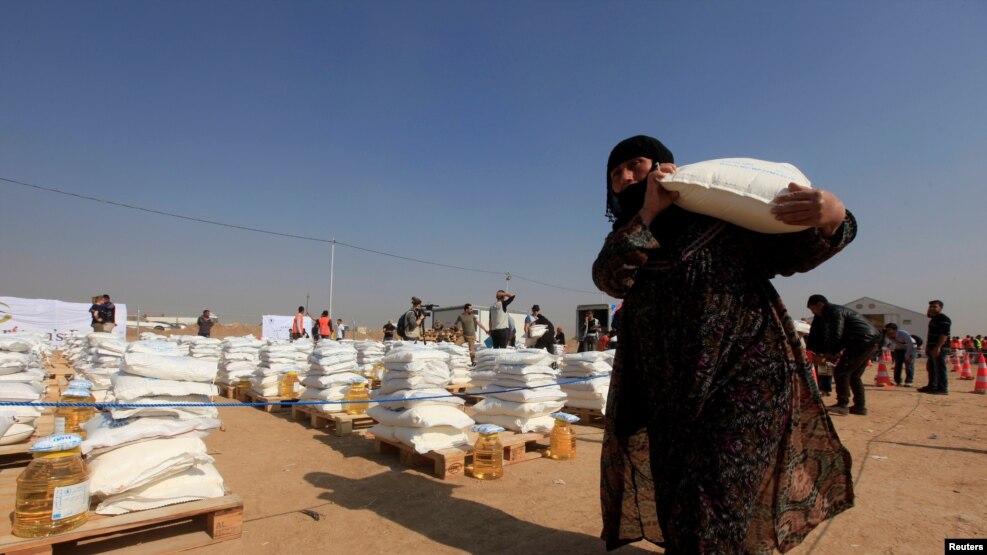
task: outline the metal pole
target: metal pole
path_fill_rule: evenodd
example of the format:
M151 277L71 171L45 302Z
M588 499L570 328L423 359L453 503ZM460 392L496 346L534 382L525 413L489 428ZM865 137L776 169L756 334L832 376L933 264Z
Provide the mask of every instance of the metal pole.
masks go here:
M329 310L330 318L333 318L335 313L333 311L333 289L334 267L334 262L335 240L333 237L331 244L331 253L330 272L329 305Z

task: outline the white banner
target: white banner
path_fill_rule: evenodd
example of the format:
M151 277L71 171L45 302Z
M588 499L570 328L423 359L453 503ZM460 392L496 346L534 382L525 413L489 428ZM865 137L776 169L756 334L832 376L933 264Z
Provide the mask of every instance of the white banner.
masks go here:
M290 340L290 334L294 316L263 315L262 318L262 338L267 339L273 339ZM306 333L311 330L313 323L312 319L305 315L304 322Z
M21 331L45 333L49 338L53 348L59 348L66 334L73 331L92 332L90 309L91 303L73 303L56 300L38 299L28 299L0 296L0 333L11 333ZM115 318L117 325L112 332L126 340L126 326L127 310L125 304L116 304Z

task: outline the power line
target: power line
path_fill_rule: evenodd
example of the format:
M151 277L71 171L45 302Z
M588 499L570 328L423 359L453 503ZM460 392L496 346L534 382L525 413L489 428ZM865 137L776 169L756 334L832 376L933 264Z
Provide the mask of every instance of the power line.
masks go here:
M0 180L25 187L90 201L148 213L200 223L233 229L289 238L323 243L334 244L365 252L433 266L494 275L510 275L519 279L551 288L596 295L598 291L583 290L548 283L506 272L466 267L442 263L385 252L335 240L287 233L193 217L175 213L118 202L24 182L0 176Z

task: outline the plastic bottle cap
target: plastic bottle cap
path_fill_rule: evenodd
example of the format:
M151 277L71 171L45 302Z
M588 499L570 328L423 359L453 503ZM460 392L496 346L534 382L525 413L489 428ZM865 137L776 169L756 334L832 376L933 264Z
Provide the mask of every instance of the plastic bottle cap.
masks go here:
M357 377L352 377L349 379L349 383L354 384L366 383L366 379L362 377L356 376Z
M580 418L574 415L562 412L557 412L550 415L551 417L556 419L565 421L569 423L574 423L579 422Z
M58 452L74 449L80 446L83 440L80 434L69 433L67 434L52 435L44 437L36 441L29 449L30 452L35 453Z
M88 398L92 394L88 390L80 388L75 388L70 386L62 395L65 396L70 396Z
M71 388L92 389L94 386L92 382L88 380L84 379L75 379L68 383L68 387Z
M486 435L491 434L499 433L505 430L503 427L497 425L491 424L479 424L472 426L472 430L478 433Z

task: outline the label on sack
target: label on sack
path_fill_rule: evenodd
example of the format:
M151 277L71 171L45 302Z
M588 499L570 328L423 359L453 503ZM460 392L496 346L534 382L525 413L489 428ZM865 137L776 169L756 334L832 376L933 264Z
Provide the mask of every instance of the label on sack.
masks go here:
M71 517L87 511L90 504L90 495L89 480L81 483L69 486L58 487L54 488L53 501L52 520L55 521Z

